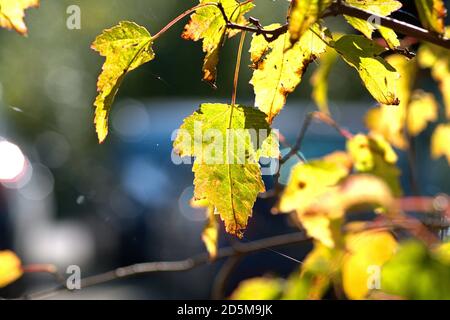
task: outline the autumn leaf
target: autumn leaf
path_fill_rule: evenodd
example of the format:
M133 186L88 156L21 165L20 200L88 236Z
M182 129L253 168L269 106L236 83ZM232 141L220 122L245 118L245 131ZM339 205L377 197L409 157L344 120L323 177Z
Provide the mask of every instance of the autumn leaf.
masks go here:
M95 121L99 142L102 143L105 139L108 133L108 119L111 108L118 90L126 74L144 64L154 59L155 55L152 49L153 42L150 33L144 28L132 22L125 21L110 29L105 30L101 35L97 37L92 45L92 49L96 50L101 55L107 58L102 68L102 72L99 77L97 85L98 95L94 104L95 108Z
M269 139L271 132L270 128L265 119L265 114L254 108L234 105L218 104L202 104L199 110L185 120L179 131L174 143L175 150L183 157L188 156L196 158L194 163L193 170L195 174L195 199L205 199L213 206L224 222L227 231L241 238L249 220L252 214L252 209L258 193L264 192L265 188L262 180L260 166L258 162L260 153L258 151L265 142L277 143L277 139ZM255 141L252 132L261 137ZM278 146L267 149L278 150ZM278 152L271 156L278 157Z
M344 35L336 42L335 47L338 52L348 64L357 70L363 82L367 89L378 102L388 105L399 105L399 101L397 88L400 75L389 63L379 56L385 49L372 41L362 36L354 35Z
M246 280L241 282L238 287L233 293L230 298L233 300L275 300L280 298L282 294L285 281L283 279L267 277L262 277L258 278L254 278Z
M433 122L437 120L438 116L438 104L433 94L420 91L415 91L411 99L411 101L408 107L407 118L407 127L408 131L411 136L416 136L422 132L427 126L429 122Z
M392 55L387 58L388 63L396 69L400 75L397 88L397 95L400 101L399 105L395 107L383 104L369 111L366 116L365 121L368 128L372 131L382 135L384 138L394 146L401 149L406 149L408 146L408 142L405 137L405 128L407 113L411 99L412 91L414 84L417 70L416 61L407 59L405 56L395 54L397 55Z
M289 24L290 40L292 44L298 41L302 36L320 17L324 10L328 8L332 4L333 0L293 0L292 7L290 14Z
M438 33L443 34L445 30L445 19L447 11L443 0L415 0L416 5L420 20L423 26L427 29Z
M25 10L29 8L38 7L39 5L39 0L0 0L0 26L9 29L13 29L19 33L23 35L27 35L27 27L24 21L25 14Z
M390 187L394 195L399 196L402 194L401 184L399 179L400 171L396 166L397 160L397 155L390 145L381 135L373 134L367 136L362 134L358 134L347 142L347 149L353 160L356 172L372 174L384 180Z
M20 260L14 252L8 250L6 251L0 251L0 288L6 287L8 285L14 282L18 279L23 275L22 265Z
M198 200L193 199L191 202L191 206L194 208L205 208L207 213L207 222L203 230L202 235L202 240L210 256L210 259L214 260L216 258L218 250L219 226L216 218L215 211L214 207L210 205L206 199L202 199Z
M254 35L252 41L250 50L252 63L254 68L253 76L250 82L253 85L255 94L255 105L267 115L267 120L270 124L285 105L288 94L292 93L301 81L302 77L308 65L317 58L325 51L326 47L327 30L317 24L311 27L313 31L309 30L292 46L290 42L290 35L288 31L273 42L267 42L263 35ZM270 31L281 26L277 24L273 24L265 28Z
M217 74L217 65L219 61L219 54L220 48L227 37L231 37L237 33L236 30L230 30L226 28L226 22L220 9L215 5L209 5L198 9L191 17L190 22L186 25L182 34L183 39L196 41L203 40L203 50L206 54L203 67L203 79L215 87ZM245 25L246 21L244 15L251 10L255 5L250 2L242 4L235 0L221 0L217 1L222 5L225 13L230 22ZM211 0L201 0L200 4L211 3Z
M400 43L394 31L393 30L382 26L377 26L373 24L377 21L368 21L353 17L344 15L345 19L356 29L364 34L368 39L372 39L372 35L375 29L378 27L381 34L388 44L392 49L400 45ZM387 16L401 8L402 6L401 2L394 0L345 0L345 2L352 6L372 13L379 16Z
M449 164L450 164L450 147L449 143L450 139L450 124L440 124L435 130L432 137L431 146L431 150L432 156L436 159L442 156L446 157Z
M334 49L329 47L319 60L319 66L315 71L311 78L311 82L313 89L312 93L312 97L318 107L319 110L327 114L330 114L329 110L328 99L328 87L329 75L331 70L337 59L337 53Z
M282 212L287 212L296 211L298 219L306 231L308 235L320 241L326 246L333 247L334 243L331 226L333 224L332 219L327 212L316 212L312 214L306 214L307 210L321 199L320 196L335 189L337 184L350 173L351 167L351 163L349 157L344 153L337 152L324 158L306 163L300 163L292 169L291 175L287 186L280 200L279 209Z
M346 237L346 253L343 259L342 270L343 288L348 298L353 299L364 299L370 291L369 285L376 285L377 276L381 277L381 270L384 264L392 258L397 248L397 242L391 234L387 232L373 231L367 231L356 234L351 234ZM373 279L370 278L372 275Z
M418 59L419 65L423 68L430 68L432 73L433 78L439 83L440 89L443 96L444 103L446 108L446 115L447 119L450 119L450 50L445 49L429 43L425 43L421 45L418 54ZM450 27L447 27L445 36L448 37L450 36Z

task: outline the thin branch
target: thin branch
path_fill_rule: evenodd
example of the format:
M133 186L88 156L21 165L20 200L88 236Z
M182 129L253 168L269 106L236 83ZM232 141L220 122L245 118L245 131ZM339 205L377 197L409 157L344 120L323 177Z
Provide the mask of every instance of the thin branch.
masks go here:
M304 138L309 127L313 119L319 120L337 130L336 131L346 139L351 139L353 135L347 130L342 128L329 116L322 112L310 112L307 116L303 124L300 132L298 136L295 144L288 154L280 160L280 165L285 163L292 157L298 153L301 149Z
M365 20L369 20L375 21L382 26L387 27L401 34L432 43L433 43L444 48L450 49L450 40L427 30L405 22L388 17L383 17L361 9L351 6L339 1L339 2L332 4L327 12L321 17L345 15Z
M111 271L81 279L81 288L83 289L121 279L158 272L173 272L188 271L202 265L212 263L207 253L203 253L180 261L158 262L154 262L142 263L119 268ZM220 249L214 262L225 258L243 256L270 248L285 246L303 243L310 240L303 232L298 232L285 235L277 236L247 243L239 243L232 246ZM60 286L55 288L31 294L24 297L24 299L45 299L56 295L63 292L70 291L64 286Z

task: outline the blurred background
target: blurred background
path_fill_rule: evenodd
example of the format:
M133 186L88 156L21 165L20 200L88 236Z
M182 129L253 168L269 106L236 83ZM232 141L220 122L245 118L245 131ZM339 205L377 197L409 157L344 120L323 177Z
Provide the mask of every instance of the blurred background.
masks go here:
M155 43L156 59L128 75L117 97L110 121L111 133L104 145L98 145L93 124L93 103L96 93L96 80L104 60L89 48L97 34L123 20L131 20L146 27L153 35L178 14L195 5L197 1L117 0L42 0L41 8L27 10L28 37L22 37L14 32L0 30L0 160L3 165L0 170L0 250L9 249L16 251L26 264L49 263L57 265L63 273L69 265L79 265L83 277L140 261L180 260L205 251L200 236L205 220L204 211L188 206L193 192L191 166L175 165L171 160L171 139L173 131L203 102L230 102L238 38L229 39L221 53L217 91L200 81L203 56L200 43L186 42L179 37L185 23L178 24ZM59 295L55 298L116 299L210 298L221 263L215 263L184 273L159 274L111 283L72 294ZM335 119L353 132L364 131L363 116L374 105L355 72L341 62L333 69L330 82L331 111ZM309 246L280 249L279 253L268 251L248 256L238 265L225 289L229 293L240 280L270 272L285 276L297 268L298 263L281 255L282 253L299 260L308 252ZM435 195L450 190L449 169L444 159L432 163L429 158L430 128L417 139L418 177L422 195ZM307 113L315 108L310 98L309 76L316 67L312 64L298 89L288 98L288 104L274 124L292 144ZM258 200L244 241L297 231L287 218L269 214L274 200ZM345 142L332 129L320 124L314 124L308 134L303 150L304 157L311 159L345 147ZM0 291L0 297L14 297L57 285L50 275L28 274L16 283ZM263 25L284 21L288 4L286 0L256 0L256 8L250 15L259 18ZM251 74L249 69L242 67L237 101L252 106L252 87L248 84ZM81 10L81 30L69 30L66 25L69 5L78 5ZM436 86L425 71L419 78L419 86L440 96ZM406 156L400 152L403 184L407 193L411 192ZM353 31L339 18L331 18L327 25L334 31ZM407 0L400 18L416 24L415 14ZM291 161L282 169L282 181L287 182ZM227 246L233 239L222 234L220 246ZM247 52L243 58L243 66L250 64ZM265 183L269 189L272 181L268 176Z

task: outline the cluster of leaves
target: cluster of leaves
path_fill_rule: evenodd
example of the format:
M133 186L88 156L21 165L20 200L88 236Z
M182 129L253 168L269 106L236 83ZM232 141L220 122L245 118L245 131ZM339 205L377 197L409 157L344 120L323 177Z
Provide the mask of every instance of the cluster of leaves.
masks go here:
M348 148L307 163L301 162L295 166L276 206L277 212L289 213L314 242L314 247L305 260L300 271L293 274L289 279L257 278L243 282L231 298L314 299L322 298L331 287L351 299L394 297L417 299L424 298L450 298L450 246L437 241L432 235L417 241L400 241L394 230L410 219L403 211L397 199L403 195L395 148L402 150L408 149L410 139L424 131L429 124L438 120L439 104L433 94L415 88L418 69L431 69L432 76L440 86L445 106L446 122L450 117L450 51L428 43L422 43L416 58L411 59L399 54L388 54L399 49L401 43L394 30L351 16L343 18L363 35L333 33L326 25L323 18L338 2L331 0L293 0L290 5L287 25L273 24L263 27L245 16L255 7L252 1L222 0L215 2L200 0L200 4L185 14L192 14L181 38L201 42L204 53L203 80L215 87L221 46L230 38L245 30L254 31L250 47L252 78L250 82L255 92L255 106L204 103L190 116L185 119L174 142L174 148L181 157L194 157L195 195L191 205L206 208L209 220L202 237L212 258L217 255L220 217L228 233L242 238L258 194L265 191L259 161L261 157L280 158L279 147L276 137L271 131L272 122L283 109L289 96L299 85L308 66L317 59L319 65L311 79L313 87L312 97L322 114L330 114L328 106L328 78L334 63L340 58L357 72L365 88L378 103L377 107L369 111L365 119L369 132L346 136ZM108 117L119 87L128 73L154 59L153 43L163 32L152 36L147 29L132 22L124 21L98 35L91 47L106 59L97 83L98 95L95 101L95 124L100 144L106 139L108 132ZM442 0L415 0L422 26L442 38L450 36L450 29L444 26L445 8ZM0 0L0 25L26 35L26 27L23 21L23 9L38 5L38 0ZM401 2L394 0L343 0L344 5L364 10L378 16L387 16L401 8ZM0 288L20 277L23 271L18 258L12 252L0 252ZM450 164L450 123L438 125L432 137L431 152L435 158L446 156ZM381 290L372 290L368 283L367 270L372 267L381 268ZM375 222L348 222L349 214L363 211L376 213ZM270 133L260 141L256 141L249 131L265 130ZM203 138L212 130L225 139ZM385 42L371 39L376 28ZM195 133L200 122L200 139ZM220 161L210 162L211 154Z

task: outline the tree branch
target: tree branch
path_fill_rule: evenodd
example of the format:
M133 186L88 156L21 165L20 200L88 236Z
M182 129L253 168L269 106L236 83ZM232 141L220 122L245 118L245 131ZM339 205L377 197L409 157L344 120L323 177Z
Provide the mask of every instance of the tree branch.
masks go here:
M111 271L81 279L81 288L83 289L121 279L158 272L174 272L187 271L208 263L231 257L238 257L246 255L271 248L303 243L311 240L302 232L298 232L285 235L277 236L247 243L238 243L230 247L220 249L215 260L211 261L207 253L200 254L180 261L156 262L141 263L115 269ZM60 286L51 289L30 294L23 297L23 299L29 299L33 300L40 299L45 299L66 291L71 291L64 286Z
M379 22L381 26L387 27L401 34L432 43L447 49L450 49L450 39L445 38L435 33L433 33L425 29L388 17L383 17L361 9L348 5L340 1L331 5L327 13L326 13L321 17L345 15L365 20L371 20Z

